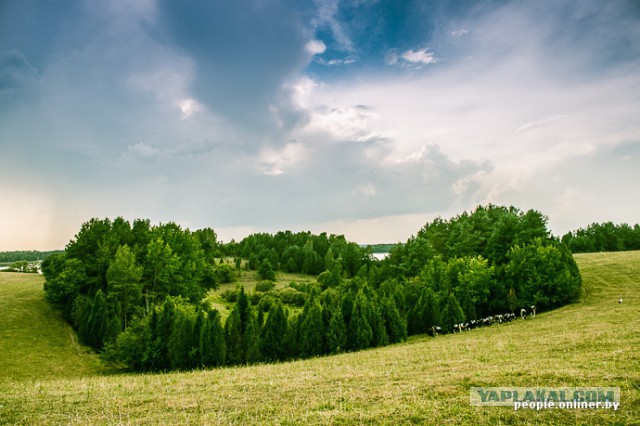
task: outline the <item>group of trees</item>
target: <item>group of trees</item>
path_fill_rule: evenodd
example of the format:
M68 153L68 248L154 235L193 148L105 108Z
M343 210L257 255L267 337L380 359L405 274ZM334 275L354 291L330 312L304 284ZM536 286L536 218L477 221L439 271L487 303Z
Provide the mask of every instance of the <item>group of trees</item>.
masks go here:
M74 325L82 341L98 348L111 341L122 331L127 328L132 319L150 314L154 305L161 303L169 296L180 296L193 303L198 303L209 289L216 287L219 280L214 260L218 253L218 245L214 231L207 229L191 232L171 223L152 227L148 220L136 220L132 224L120 217L113 221L93 219L83 225L79 233L68 244L64 252L48 256L42 263L42 270L46 280L44 288L46 299L63 310L66 319Z
M370 272L371 281L383 283L387 280L399 280L407 288L406 295L412 304L419 303L421 293L428 288L440 301L456 298L464 313L464 319L469 320L500 313L512 312L516 309L535 305L541 310L550 309L575 301L580 295L582 282L578 269L567 247L553 238L547 229L547 217L534 210L523 212L515 208L489 205L477 207L472 213L464 213L449 220L437 219L427 224L405 244L396 246L379 266ZM450 327L449 321L442 319L442 327ZM443 303L440 311L445 312Z
M625 223L617 225L611 222L595 223L590 225L585 229L581 228L575 231L566 234L562 236L562 242L567 245L573 253L584 253L589 252L612 251L640 250L640 225L636 223L633 227Z
M219 244L212 229L190 232L172 223L151 227L148 221L93 220L85 224L63 253L48 257L43 263L46 298L61 307L83 341L105 352L109 358L141 371L183 369L289 359L364 349L402 341L406 336L428 332L436 325L449 332L455 324L536 304L539 310L554 308L576 300L581 292L581 276L568 248L547 231L547 218L536 211L488 205L445 221L439 218L427 224L404 244L394 244L386 260L374 260L370 249L348 242L341 236L284 232L252 235L237 243ZM231 282L243 267L255 269L262 281L250 295L241 288L223 295L234 307L226 319L203 300L207 291L222 282ZM301 272L317 276L316 281L276 288L272 282L280 271ZM230 263L218 260L224 256L236 259Z
M265 260L273 270L318 275L326 270L330 270L334 263L338 262L343 271L349 278L355 276L361 267L371 261L370 255L372 249L360 247L357 243L347 242L344 236L329 235L323 233L316 235L306 232L293 233L289 231L282 231L273 235L264 233L250 235L238 243L233 242L225 245L224 251L227 256L239 257L248 260L248 269L260 270L264 268Z
M233 309L223 325L219 313L202 304L191 304L182 299L170 297L153 309L149 315L142 317L120 334L114 344L109 345L106 350L107 359L125 364L138 371L160 371L172 369L185 369L275 361L339 353L344 351L357 350L399 342L406 338L406 326L391 297L381 297L365 285L361 287L351 285L321 292L316 287L309 296L302 310L294 313L278 300L252 305L242 286L238 288Z

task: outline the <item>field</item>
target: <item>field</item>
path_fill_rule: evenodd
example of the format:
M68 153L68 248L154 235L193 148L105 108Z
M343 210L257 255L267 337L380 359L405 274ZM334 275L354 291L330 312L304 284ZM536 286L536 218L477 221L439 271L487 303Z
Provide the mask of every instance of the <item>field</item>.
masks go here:
M552 312L540 313L534 318L448 336L414 338L402 344L360 352L287 363L159 375L107 374L96 357L78 347L57 314L42 301L42 277L0 273L0 401L0 423L19 424L413 424L640 424L640 252L583 254L576 256L585 283L584 301ZM566 410L516 411L508 407L477 407L469 405L470 386L550 387L597 386L621 388L620 410Z

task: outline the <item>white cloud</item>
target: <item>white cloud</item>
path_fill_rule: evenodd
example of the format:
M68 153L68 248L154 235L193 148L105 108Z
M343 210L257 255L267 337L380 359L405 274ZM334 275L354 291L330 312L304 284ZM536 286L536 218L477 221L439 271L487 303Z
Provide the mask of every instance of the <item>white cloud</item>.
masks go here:
M324 53L326 49L326 45L320 40L312 39L304 46L311 55L316 55Z
M465 35L469 33L470 32L466 29L461 29L457 30L453 30L451 33L452 36L456 37L460 37Z
M519 133L530 130L530 129L561 120L567 117L567 115L557 115L551 116L541 120L529 122L519 127L514 133Z
M195 100L191 98L187 98L178 102L178 106L181 111L181 119L187 119L197 112L202 110L202 105Z
M428 64L434 63L436 60L434 54L426 49L421 49L419 50L409 50L403 53L400 57L404 60L411 63Z
M269 176L277 176L286 173L287 169L293 166L300 161L304 159L305 153L305 149L303 145L299 143L287 143L282 149L278 149L271 147L264 147L259 154L257 162L262 173Z

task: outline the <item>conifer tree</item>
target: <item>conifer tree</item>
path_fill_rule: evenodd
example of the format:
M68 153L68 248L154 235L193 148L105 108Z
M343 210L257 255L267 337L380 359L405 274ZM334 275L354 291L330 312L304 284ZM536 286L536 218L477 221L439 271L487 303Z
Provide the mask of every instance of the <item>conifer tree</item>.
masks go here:
M320 355L324 352L324 328L322 314L322 309L317 298L309 298L301 315L300 330L300 354L305 357Z
M202 312L204 319L200 334L200 346L201 364L206 367L224 365L225 361L226 351L224 332L222 328L219 311L215 310L206 310Z
M239 311L235 308L225 322L225 331L227 354L226 359L228 364L234 365L243 363L245 358L244 356L243 335L242 324Z
M255 315L251 311L248 320L243 338L243 349L245 358L244 363L254 363L262 361L263 357L260 348L260 332Z
M464 322L465 319L464 314L455 295L451 292L446 299L446 303L442 312L442 329L447 332L452 332L454 325Z
M381 308L379 305L377 296L374 294L369 298L370 312L369 324L371 325L372 333L372 339L370 345L373 347L386 346L389 342L389 338L387 334L385 322L381 312Z
M283 308L282 304L279 300L271 306L267 319L262 329L260 343L261 351L266 360L271 361L277 361L286 359L286 338L288 330L287 316Z
M347 344L347 331L343 315L342 310L339 304L337 304L330 310L330 317L326 337L326 341L328 352L334 354L346 350Z
M384 320L389 343L397 343L406 339L407 332L406 325L402 319L398 310L392 298L388 297L383 298L381 306L382 316Z
M193 368L194 364L192 355L194 350L197 346L194 337L194 320L193 313L184 306L178 306L177 309L168 343L168 352L171 369L184 369Z
M370 307L367 299L362 290L359 290L354 301L350 321L348 327L348 344L350 349L357 350L369 348L373 337L373 333L370 323L369 325L370 311Z
M108 324L107 309L107 304L106 299L102 290L98 290L92 301L91 312L87 321L86 328L86 342L97 349L101 349L103 346Z

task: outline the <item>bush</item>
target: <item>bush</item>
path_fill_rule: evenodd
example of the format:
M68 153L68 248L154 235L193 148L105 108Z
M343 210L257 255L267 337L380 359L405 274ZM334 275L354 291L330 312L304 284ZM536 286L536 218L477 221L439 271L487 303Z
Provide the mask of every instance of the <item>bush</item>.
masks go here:
M286 287L288 288L284 288L278 292L278 296L283 303L300 307L302 307L306 301L307 295L291 287Z
M255 291L262 292L264 293L274 289L276 285L273 281L262 281L257 284L255 288Z

